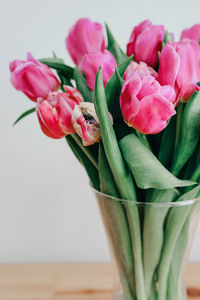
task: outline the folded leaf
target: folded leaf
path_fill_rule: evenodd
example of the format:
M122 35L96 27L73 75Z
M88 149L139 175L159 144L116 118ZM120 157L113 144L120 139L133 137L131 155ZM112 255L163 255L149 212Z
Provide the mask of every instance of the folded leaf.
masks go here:
M182 168L188 160L192 155L196 147L199 140L200 134L200 94L197 92L195 92L186 106L183 115L182 122L180 130L180 134L177 146L176 145L175 151L173 156L173 160L171 168L171 170L174 175L178 175Z
M168 189L176 187L186 186L193 185L194 182L186 180L181 180L177 178L166 169L154 155L140 140L135 134L129 134L120 141L119 143L123 156L133 175L135 179L137 186L142 189L152 188L159 189Z
M31 108L33 109L30 109L21 114L13 124L13 126L17 124L20 120L32 113L35 112L35 108Z
M67 65L65 65L63 60L58 58L52 57L54 58L47 58L39 59L40 62L58 71L59 71L69 79L73 79L74 72L74 68L71 67Z
M107 49L112 53L116 60L118 65L124 62L127 58L127 56L123 51L119 45L116 41L107 24L105 24L106 28L107 36L108 40L108 44Z
M79 72L78 68L75 68L74 71L74 81L75 79L77 89L79 90L83 97L86 102L93 102L94 93L89 88L87 85L87 83L86 79L83 74Z

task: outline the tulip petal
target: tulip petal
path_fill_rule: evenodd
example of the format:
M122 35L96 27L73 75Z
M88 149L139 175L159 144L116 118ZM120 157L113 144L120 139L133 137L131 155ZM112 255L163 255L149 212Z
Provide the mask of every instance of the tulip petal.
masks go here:
M195 40L197 42L199 42L200 30L200 24L196 24L190 28L183 30L181 36L181 40L180 38L181 42L184 38L190 38L188 39Z
M157 65L158 59L158 51L160 50L165 33L164 26L152 26L148 28L147 28L138 36L136 41L135 44L135 58L138 62L142 61L148 64L149 66L154 67Z
M186 43L182 43L181 47L178 47L177 51L179 55L180 59L180 65L178 74L176 80L178 88L181 90L180 95L181 99L187 99L192 95L196 88L196 82L199 80L197 72L197 64L198 64L193 47L190 44Z
M58 80L54 74L49 67L43 64L38 61L29 53L27 55L27 61L14 60L10 65L11 76L10 80L13 85L16 89L21 91L29 97L32 101L37 101L37 98L46 98L49 92L55 91L59 88L60 84Z
M148 95L155 94L159 94L160 88L160 84L155 79L153 76L147 75L149 76L143 76L141 80L142 84L142 86L137 95L138 99L140 100L146 96Z
M132 126L132 120L138 112L140 107L140 102L138 98L137 99L137 94L141 88L142 85L141 80L138 75L134 75L130 77L123 83L122 90L120 98L120 105L125 122L130 126Z
M104 85L104 87L114 72L115 70L116 64L117 66L115 59L111 53L107 50L103 51L105 52L98 52L91 54L86 54L83 58L83 59L79 65L79 70L81 71L83 70L85 74L87 79L87 83L88 87L92 90L94 90L96 74L100 66L102 69L103 81Z
M169 85L174 86L176 78L178 74L180 65L180 58L179 56L172 45L168 43L168 44L165 45L161 52L159 64L158 77L158 81L159 81L161 85Z
M173 87L169 85L163 85L165 86L161 86L160 91L160 93L159 94L166 98L168 100L173 103L175 103L176 99L176 93Z
M58 98L56 108L58 116L59 123L59 127L60 127L63 133L70 134L74 133L75 131L72 124L71 119L73 110L76 103L76 102L68 98L66 102L66 98L61 92L58 96Z
M38 104L36 107L37 114L40 124L42 130L45 134L46 135L55 139L58 139L65 136L62 131L58 125L59 122L57 113L55 108L52 108L52 106L46 100L42 101L39 100Z
M82 58L85 54L94 53L100 51L104 51L105 49L105 41L103 33L103 28L101 24L92 22L87 18L82 18L84 19L79 19L76 23L70 30L69 34L66 39L66 46L71 57L75 64L81 63L80 62Z
M129 43L127 45L127 55L130 56L135 53L135 42L137 37L142 31L151 26L152 26L152 22L150 20L146 20L142 22L137 26L135 26L133 31L132 32L131 36L129 40Z
M163 130L166 126L168 121L176 112L174 109L173 104L167 100L163 96L157 95L151 95L144 97L140 102L140 109L138 113L135 117L133 121L133 127L142 133L147 134L155 134Z

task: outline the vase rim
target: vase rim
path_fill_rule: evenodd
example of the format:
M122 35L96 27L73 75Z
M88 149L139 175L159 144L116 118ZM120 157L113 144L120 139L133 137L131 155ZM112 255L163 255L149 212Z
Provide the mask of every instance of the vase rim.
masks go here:
M90 182L90 186L94 193L100 196L108 199L113 200L117 202L126 203L132 205L140 206L159 207L175 207L188 206L193 204L198 201L200 204L200 197L192 199L174 202L135 202L130 200L122 199L109 195L99 191L93 187L91 183Z

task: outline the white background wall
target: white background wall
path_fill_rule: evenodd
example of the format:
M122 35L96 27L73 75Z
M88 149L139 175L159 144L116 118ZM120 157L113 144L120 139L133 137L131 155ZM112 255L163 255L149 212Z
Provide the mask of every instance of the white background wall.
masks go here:
M63 57L67 63L72 63L65 49L64 40L70 27L78 18L87 16L99 22L107 21L116 37L124 48L134 25L149 17L155 24L163 24L171 31L175 31L177 39L181 29L200 22L200 0L164 1L147 1L143 0L135 1L100 0L102 1L76 0L71 1L65 0L16 0L1 1L0 14L0 70L1 74L0 93L1 97L0 140L0 262L62 262L109 261L109 255L106 240L95 199L88 186L88 180L84 172L68 148L64 140L52 140L44 136L40 130L36 117L32 115L15 127L10 127L18 115L34 105L23 94L14 90L9 82L8 63L15 58L24 59L27 51L30 51L38 58L51 56L51 50L55 51L57 55ZM192 252L192 260L200 261L200 229Z

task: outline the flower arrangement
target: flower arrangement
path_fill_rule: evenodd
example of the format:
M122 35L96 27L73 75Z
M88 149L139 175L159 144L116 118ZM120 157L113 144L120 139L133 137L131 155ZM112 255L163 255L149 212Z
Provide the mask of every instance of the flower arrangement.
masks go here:
M29 52L26 61L16 60L10 63L11 83L16 89L21 91L37 105L23 114L16 120L15 124L24 117L36 111L40 126L45 135L54 139L65 138L69 146L85 169L92 185L98 191L119 199L127 200L131 203L174 203L198 198L200 194L200 84L200 48L199 43L200 25L196 25L182 32L180 41L174 41L174 35L168 32L163 26L153 25L151 21L147 20L134 27L127 45L126 54L120 47L106 24L107 42L105 37L102 25L85 18L77 21L70 31L66 39L66 47L75 65L74 67L66 65L63 60L54 54L52 58L36 60ZM166 209L160 214L149 208L145 209L144 214L140 214L137 206L123 207L119 201L117 206L108 208L109 215L118 233L117 240L120 244L117 261L125 300L180 300L184 299L170 288L176 284L182 263L172 260L175 255L183 256L186 247L183 241L187 240L188 221L193 211L197 209L196 202L190 207L183 210L173 219L173 209Z

